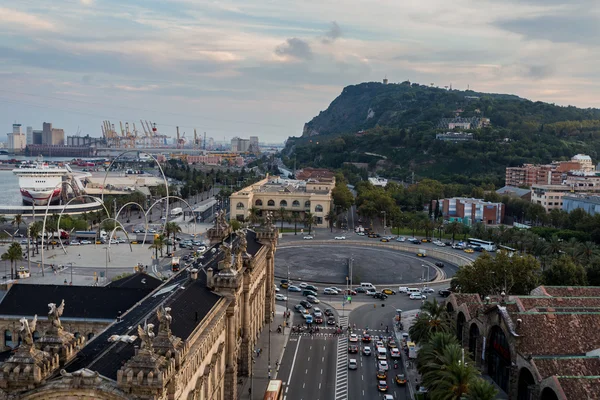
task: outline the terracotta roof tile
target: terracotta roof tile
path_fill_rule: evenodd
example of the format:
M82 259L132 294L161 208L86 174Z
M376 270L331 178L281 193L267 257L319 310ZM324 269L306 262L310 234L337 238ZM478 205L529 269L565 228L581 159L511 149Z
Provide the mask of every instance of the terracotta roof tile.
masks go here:
M519 335L517 339L517 351L525 356L530 355L583 355L590 351L600 348L600 313L560 313L550 312L548 313L516 313L510 316L515 322L518 317L523 321L516 330Z
M476 315L477 309L482 307L483 303L480 298L478 294L460 293L453 293L452 295L455 299L458 306L465 304L469 312L471 318L474 318Z
M586 357L576 356L574 357L560 357L552 358L546 357L540 358L534 357L532 362L536 367L542 379L555 375L570 376L600 376L600 357Z
M559 311L565 311L563 309L571 308L569 309L583 308L587 309L600 308L600 297L552 297L540 296L542 297L534 296L519 296L518 299L522 307L522 311L533 311L545 308L552 307Z
M598 399L598 395L600 392L600 377L566 377L562 376L558 378L560 385L568 400L594 399Z
M551 296L574 297L600 297L600 287L596 286L583 286L579 287L573 286L543 286L547 294Z

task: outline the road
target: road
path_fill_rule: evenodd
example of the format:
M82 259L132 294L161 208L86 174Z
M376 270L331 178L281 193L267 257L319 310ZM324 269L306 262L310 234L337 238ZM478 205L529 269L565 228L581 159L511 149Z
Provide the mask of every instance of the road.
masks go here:
M377 363L375 355L367 356L362 355L363 344L359 341L359 354L348 354L348 333L346 329L343 335L336 335L333 328L322 325L319 333L293 333L283 356L281 366L277 378L285 382L285 391L284 400L311 400L328 399L368 400L381 398L381 394L377 388ZM372 335L393 336L393 322L397 308L405 311L419 309L421 302L409 299L405 294L390 295L386 301L377 300L362 294L352 297L355 304L362 304L343 316L336 312L336 317L341 326L350 328L361 337L364 331L368 330ZM387 379L389 389L388 394L392 394L395 399L409 399L408 387L395 385L394 375L402 372L401 361L397 369L393 369L393 362L388 353L388 362L390 366ZM288 306L291 310L303 298L299 293L288 293ZM338 296L327 297L320 295L321 304L317 304L321 310L329 307L327 302L331 300L339 301ZM348 361L351 357L358 361L358 370L348 370ZM292 323L296 325L304 321L294 312ZM370 346L374 352L374 342ZM389 326L389 333L385 332Z

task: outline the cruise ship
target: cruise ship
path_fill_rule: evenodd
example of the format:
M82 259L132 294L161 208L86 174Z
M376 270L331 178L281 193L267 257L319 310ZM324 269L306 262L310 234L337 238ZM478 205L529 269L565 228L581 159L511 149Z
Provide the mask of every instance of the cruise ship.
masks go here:
M61 193L63 176L73 172L68 165L61 167L50 165L40 159L36 163L22 163L19 168L14 169L13 173L18 176L21 194L24 203L29 204L34 204L37 206L43 206L56 199L59 199Z

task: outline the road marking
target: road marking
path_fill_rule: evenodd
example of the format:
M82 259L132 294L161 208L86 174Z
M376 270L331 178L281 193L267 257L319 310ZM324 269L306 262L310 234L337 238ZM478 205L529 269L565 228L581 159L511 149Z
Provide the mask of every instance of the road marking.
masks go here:
M310 361L310 357L309 356L307 361Z
M323 373L323 369L321 369L321 376Z
M293 372L296 359L299 347L299 342L300 344L301 337L299 337L298 340L296 349L294 355L291 367L289 376L287 381L290 382L292 382L291 377L292 379L292 374Z
M305 383L303 383L303 388L305 388Z
M321 388L321 383L319 383L319 391Z
M324 362L324 357L322 357L322 362Z
M348 339L344 336L338 337L337 350L336 379L335 384L335 400L339 400L346 399L348 394Z

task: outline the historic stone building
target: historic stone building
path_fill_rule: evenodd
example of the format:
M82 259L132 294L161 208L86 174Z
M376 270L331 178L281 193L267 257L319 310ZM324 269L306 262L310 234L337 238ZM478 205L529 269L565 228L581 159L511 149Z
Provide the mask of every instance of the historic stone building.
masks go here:
M37 318L21 319L18 331L21 343L16 349L6 354L4 363L0 365L0 398L23 399L185 399L228 400L238 398L238 377L251 374L252 352L262 328L272 318L274 310L274 257L277 241L277 230L269 221L262 229L233 232L221 214L208 234L213 243L202 258L157 287L120 314L88 341L83 335L75 336L61 320L69 308L69 303L50 304L44 328L37 327ZM40 298L38 302L62 301L54 298ZM43 333L35 340L33 333L36 329Z
M511 399L524 400L572 400L600 398L600 299L600 287L563 287L541 286L532 291L531 296L490 296L482 300L479 295L454 293L447 298L446 305L454 321L458 338L477 364Z

